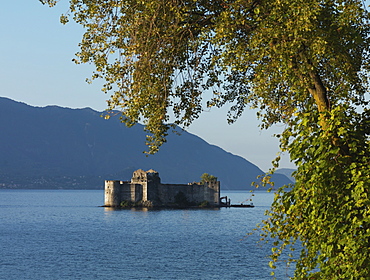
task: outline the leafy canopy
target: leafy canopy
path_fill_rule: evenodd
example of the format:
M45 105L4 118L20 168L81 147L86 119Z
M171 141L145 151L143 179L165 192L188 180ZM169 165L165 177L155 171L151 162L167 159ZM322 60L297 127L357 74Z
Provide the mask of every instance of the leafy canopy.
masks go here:
M201 178L201 183L203 183L217 181L218 178L215 176L207 173L203 173L200 178Z
M370 158L369 138L370 116L368 103L365 98L368 85L369 55L369 18L361 0L144 0L70 0L70 12L60 18L65 24L71 17L86 29L75 62L95 64L92 79L103 78L106 82L102 91L112 93L108 105L109 109L121 109L123 122L130 126L141 120L151 134L147 139L151 152L156 152L165 139L170 126L168 122L172 113L175 117L175 124L186 128L202 111L202 99L206 91L212 94L207 107L230 105L229 122L235 121L246 107L258 108L262 127L266 128L276 123L284 123L286 128L280 137L281 151L288 151L297 166L295 186L290 190L281 189L277 192L267 220L261 225L266 239L274 238L270 266L274 267L284 249L299 241L303 247L298 257L293 257L288 261L296 262L295 279L370 279L370 202L369 198L370 176L369 166ZM56 4L51 0L39 0L50 5Z

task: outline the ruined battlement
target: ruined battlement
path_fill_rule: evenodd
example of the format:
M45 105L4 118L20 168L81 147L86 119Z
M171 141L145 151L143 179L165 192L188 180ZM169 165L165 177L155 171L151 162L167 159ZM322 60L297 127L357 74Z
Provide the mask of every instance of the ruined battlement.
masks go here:
M140 169L133 172L133 175L130 181L108 180L105 181L105 206L110 207L119 207L123 205L135 205L161 207L182 206L196 206L207 201L209 206L216 207L220 205L220 181L215 181L202 183L174 184L162 184L159 175L159 173L152 169L147 171Z

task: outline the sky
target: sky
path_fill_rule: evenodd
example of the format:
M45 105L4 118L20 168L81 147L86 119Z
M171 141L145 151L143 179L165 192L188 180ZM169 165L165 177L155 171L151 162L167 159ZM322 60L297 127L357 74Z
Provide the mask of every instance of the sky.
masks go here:
M5 97L34 106L40 106L55 105L72 108L82 108L89 107L98 111L106 110L106 100L110 97L100 91L102 83L98 81L91 84L86 83L86 78L90 78L93 69L92 65L77 65L72 62L83 33L83 28L73 22L63 25L59 22L59 17L68 10L68 0L62 0L53 8L43 5L37 0L4 1L0 10L0 33L2 44L0 44L0 96ZM241 156L266 171L271 167L271 162L276 156L279 151L279 142L271 135L281 132L283 128L278 125L268 130L261 131L258 126L259 122L255 115L255 111L247 110L241 118L234 124L228 125L226 120L227 108L221 109L215 108L209 111L205 111L187 130L211 144L216 145L233 154ZM280 164L280 168L294 168L288 155L284 155Z

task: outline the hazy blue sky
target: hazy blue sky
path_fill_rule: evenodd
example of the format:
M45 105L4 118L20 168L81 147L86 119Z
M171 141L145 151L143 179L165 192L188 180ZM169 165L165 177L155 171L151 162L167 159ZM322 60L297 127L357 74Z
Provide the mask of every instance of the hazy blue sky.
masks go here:
M75 65L72 60L76 52L83 32L82 28L72 22L64 26L59 23L59 16L68 10L68 0L61 0L57 7L49 8L40 4L38 0L14 0L4 2L0 11L1 41L3 42L0 46L0 75L1 89L0 96L6 97L32 105L36 106L57 105L65 107L78 108L89 107L102 112L106 107L108 96L101 92L99 82L89 85L84 80L90 77L93 67L88 65ZM271 135L280 131L281 127L276 127L267 131L261 131L258 127L258 122L253 111L249 110L244 115L236 124L228 125L226 121L227 109L213 109L209 112L205 112L190 128L189 132L197 135L212 144L219 146L225 150L245 158L266 171L271 167L271 161L278 151L278 141ZM286 156L282 160L281 167L293 167Z

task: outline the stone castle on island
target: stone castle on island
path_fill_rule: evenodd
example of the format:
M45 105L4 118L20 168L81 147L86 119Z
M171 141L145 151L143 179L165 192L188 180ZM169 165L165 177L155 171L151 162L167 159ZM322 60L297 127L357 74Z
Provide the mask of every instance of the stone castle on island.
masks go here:
M151 170L145 171L140 169L133 172L131 181L105 180L105 206L110 207L132 207L136 206L147 207L174 207L203 206L218 207L220 204L220 181L214 180L209 182L182 184L162 184L158 172Z

